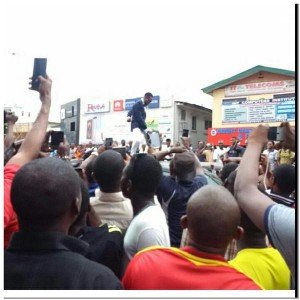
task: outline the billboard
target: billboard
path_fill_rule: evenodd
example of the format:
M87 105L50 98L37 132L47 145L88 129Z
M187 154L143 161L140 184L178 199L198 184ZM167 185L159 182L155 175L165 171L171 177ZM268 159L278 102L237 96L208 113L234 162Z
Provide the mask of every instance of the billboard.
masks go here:
M231 145L231 138L233 137L237 137L240 141L240 145L245 145L245 141L248 137L250 133L253 129L252 127L243 127L239 128L209 128L207 132L207 139L208 143L210 143L214 145L218 145L218 142L221 140L225 143L223 144L228 146Z
M133 106L136 102L141 100L141 98L133 98L131 99L126 99L125 102L125 110L131 110Z
M267 98L262 98L247 100L247 98L243 98L223 99L222 104L222 124L232 124L255 123L269 123L287 121L295 121L295 96L294 92L289 94L281 94L273 95L273 97Z
M257 94L266 94L283 93L287 93L294 92L295 90L295 80L282 80L280 81L260 82L243 84L237 85L231 85L225 88L225 96L239 96Z
M160 96L153 96L153 100L152 101L148 106L149 109L158 108L159 108L160 100Z

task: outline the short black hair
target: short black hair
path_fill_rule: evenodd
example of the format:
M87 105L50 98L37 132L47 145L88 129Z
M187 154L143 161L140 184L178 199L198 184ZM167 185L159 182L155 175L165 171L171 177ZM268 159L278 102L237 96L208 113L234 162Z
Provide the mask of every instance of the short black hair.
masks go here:
M162 168L160 164L153 156L146 154L138 154L133 156L128 167L127 171L128 171L127 175L129 175L129 179L131 179L133 187L141 194L149 197L153 197L160 182L162 177Z
M273 170L274 182L278 188L280 193L284 195L290 195L295 189L296 182L295 173L295 167L289 164L282 164L278 166Z
M59 219L70 210L73 203L80 194L80 178L74 169L66 162L57 158L43 158L34 160L22 167L16 174L12 184L11 193L11 199L13 207L18 217L20 227L27 228L37 228L46 229L58 223Z
M262 233L262 232L249 218L241 209L241 219L240 224L243 228L247 234L253 234ZM234 197L234 188L235 180L237 175L237 171L235 170L231 172L227 178L225 186L231 193Z
M121 141L121 145L124 146L126 145L126 142L123 138Z
M153 97L153 94L149 92L147 92L147 94L146 92L144 96L147 97Z
M225 164L220 173L220 179L222 180L223 184L231 172L235 170L238 166L238 164L233 162L232 162Z
M113 189L120 186L120 181L122 176L122 172L125 166L125 163L123 159L121 154L116 151L112 150L107 150L102 153L95 159L93 167L94 171L94 176L101 189Z
M172 139L168 138L167 137L166 142L171 142L171 140Z
M95 180L92 175L93 171L94 173L94 168L95 158L93 158L87 165L84 171L87 178L88 182L89 183L91 184L95 182Z

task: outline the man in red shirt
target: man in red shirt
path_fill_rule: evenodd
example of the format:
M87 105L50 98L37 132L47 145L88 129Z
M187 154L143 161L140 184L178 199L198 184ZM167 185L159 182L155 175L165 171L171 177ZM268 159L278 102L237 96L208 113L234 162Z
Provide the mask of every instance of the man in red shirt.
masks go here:
M48 121L51 103L51 89L52 81L49 77L45 78L39 75L38 79L40 82L39 91L42 104L36 120L35 121L31 129L27 134L17 154L10 159L5 166L4 171L4 247L7 248L11 235L15 232L19 230L17 218L12 206L10 197L11 185L16 173L22 166L38 157L42 144L44 140L48 124Z
M242 233L242 229L238 226L240 221L240 210L233 196L224 187L218 186L205 186L194 193L189 200L187 208L187 215L182 217L181 222L183 228L188 228L190 238L188 246L181 249L175 248L154 247L145 249L137 254L130 263L123 278L123 284L125 289L148 290L156 289L173 290L195 290L199 289L208 290L232 290L236 289L243 290L256 290L262 288L252 280L229 265L224 259L224 255L228 244L232 238L238 239Z

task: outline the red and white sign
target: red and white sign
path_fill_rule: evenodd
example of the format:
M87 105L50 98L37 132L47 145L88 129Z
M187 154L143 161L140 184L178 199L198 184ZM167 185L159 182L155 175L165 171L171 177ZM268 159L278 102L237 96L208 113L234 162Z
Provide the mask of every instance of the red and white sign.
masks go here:
M245 142L253 128L251 127L243 127L239 128L209 128L207 131L207 142L217 146L219 141L223 141L224 145L229 146L231 145L231 141L232 137L235 137L239 139L240 143L241 146L245 145Z
M123 111L124 109L124 100L114 100L113 105L113 110L116 111Z
M98 100L94 101L87 102L85 108L85 113L94 113L109 112L110 110L110 102L107 100L104 101Z
M239 85L231 85L225 88L225 96L241 96L259 94L266 94L283 93L294 92L295 90L295 81L293 80L282 80L282 81L260 82L243 84Z

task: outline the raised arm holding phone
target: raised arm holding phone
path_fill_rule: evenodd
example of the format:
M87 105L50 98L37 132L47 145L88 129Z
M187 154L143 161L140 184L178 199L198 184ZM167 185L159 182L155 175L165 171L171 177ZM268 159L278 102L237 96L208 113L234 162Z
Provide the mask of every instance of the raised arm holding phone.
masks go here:
M26 136L17 154L9 160L4 169L4 246L7 247L9 242L10 237L13 232L18 231L18 222L11 203L10 194L12 182L16 173L22 166L38 157L44 140L48 124L48 121L51 104L51 91L52 81L47 75L46 78L38 76L39 85L38 90L41 102L41 107L37 117L32 127Z
M235 196L241 208L248 216L254 224L267 234L273 246L278 249L284 258L291 272L293 280L295 280L295 209L283 205L277 204L268 197L257 189L259 160L262 148L267 144L269 127L264 125L260 125L253 129L248 139L248 145L239 166L237 170L237 175L234 187L235 192ZM295 136L293 139L293 133L289 124L282 124L287 134L284 139L289 142L292 150L295 146Z

